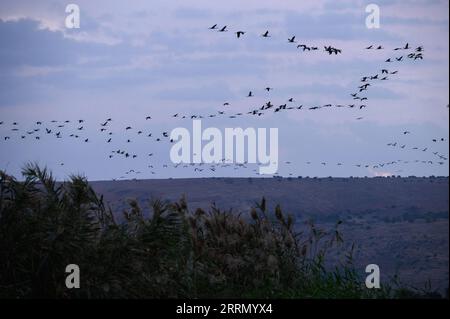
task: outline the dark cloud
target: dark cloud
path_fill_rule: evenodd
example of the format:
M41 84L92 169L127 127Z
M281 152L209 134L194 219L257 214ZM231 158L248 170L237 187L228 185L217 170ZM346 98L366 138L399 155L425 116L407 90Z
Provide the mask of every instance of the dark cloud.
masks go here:
M0 67L4 68L22 65L49 66L68 64L75 58L77 54L76 45L71 41L64 38L61 32L51 32L47 30L39 30L39 23L36 21L22 19L24 20L4 22L0 20L0 37L2 44L0 48Z

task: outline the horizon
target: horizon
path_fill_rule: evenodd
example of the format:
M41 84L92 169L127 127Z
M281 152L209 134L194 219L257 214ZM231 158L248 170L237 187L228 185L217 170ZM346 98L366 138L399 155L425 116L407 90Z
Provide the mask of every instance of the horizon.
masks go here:
M87 179L89 183L118 182L134 182L157 181L168 181L172 180L181 181L185 180L220 179L233 179L237 180L241 179L246 180L250 179L255 180L271 180L275 179L286 180L319 180L342 179L346 179L350 180L355 179L417 179L449 179L449 176L441 175L415 176L416 175L404 176L399 175L377 176L305 176L241 176L239 177L219 176L201 177L203 176L183 177L153 178L139 178L137 177L125 179L116 179L92 180L83 175L73 174L65 176L65 179L56 179L55 183L65 183L70 181L71 176L79 176ZM24 180L19 178L15 178L19 181L23 182ZM9 175L7 171L5 171L6 174Z

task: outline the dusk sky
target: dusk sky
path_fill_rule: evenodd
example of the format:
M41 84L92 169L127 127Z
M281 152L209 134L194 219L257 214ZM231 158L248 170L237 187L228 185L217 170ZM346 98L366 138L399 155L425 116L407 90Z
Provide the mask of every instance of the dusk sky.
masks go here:
M200 1L72 1L80 7L80 29L67 29L65 25L67 1L34 1L0 1L0 123L0 169L18 177L24 164L35 161L52 169L57 178L66 179L70 173L82 173L92 180L119 178L244 177L256 177L257 165L214 167L205 164L200 172L192 166L174 168L169 156L170 143L160 135L180 126L192 130L191 114L204 115L202 127L233 128L279 128L279 176L325 176L448 175L449 135L449 1L409 1L296 1L292 0ZM363 76L381 74L382 69L398 72L385 81L372 81L372 87L361 95L368 98L365 109L333 106L357 103L350 94L356 92ZM261 117L245 114L269 102L275 105L304 106L302 110L268 111ZM379 30L366 28L366 5L376 3L381 9ZM405 55L423 46L423 59L410 59ZM319 47L317 51L305 52L297 48L298 43ZM343 53L329 55L323 48L328 45L341 49ZM127 158L111 152L123 149L138 158ZM208 28L216 24L220 28L226 25L229 31L222 33ZM407 53L393 48L403 47L407 42L411 48ZM366 50L369 45L383 46L383 50ZM113 119L101 133L101 124L109 118ZM308 107L327 105L334 107L312 110ZM238 39L234 32L243 30L247 33ZM271 38L260 37L266 30L270 30ZM288 39L295 35L297 44L288 43ZM392 64L384 61L389 58L394 58ZM54 137L59 130L63 138ZM231 118L237 112L245 115ZM394 60L404 55L402 62ZM78 139L69 134L79 134ZM254 96L247 97L250 90Z

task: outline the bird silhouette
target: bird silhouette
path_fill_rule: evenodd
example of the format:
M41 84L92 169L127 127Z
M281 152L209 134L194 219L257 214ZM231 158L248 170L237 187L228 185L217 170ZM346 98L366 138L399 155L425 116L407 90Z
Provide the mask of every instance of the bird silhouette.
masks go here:
M329 53L329 55L332 55L334 53L336 56L337 54L343 52L339 49L335 48L331 46L324 46L325 51Z

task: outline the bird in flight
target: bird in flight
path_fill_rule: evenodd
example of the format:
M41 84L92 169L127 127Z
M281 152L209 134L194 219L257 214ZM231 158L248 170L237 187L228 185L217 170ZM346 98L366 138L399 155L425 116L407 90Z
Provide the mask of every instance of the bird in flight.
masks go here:
M262 33L262 37L266 37L266 38L270 37L269 32L270 31L266 31L263 35Z
M340 49L334 48L331 46L324 46L326 52L327 51L329 54L330 55L334 53L336 56L337 54L343 52Z
M308 51L312 50L311 49L311 48L304 44L301 44L296 47L298 48L303 48L303 51L309 50Z
M236 32L237 39L238 38L239 38L244 35L245 35L245 32L243 31L240 31Z

